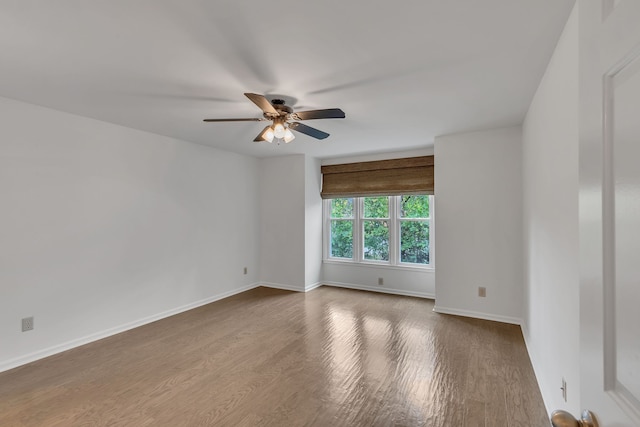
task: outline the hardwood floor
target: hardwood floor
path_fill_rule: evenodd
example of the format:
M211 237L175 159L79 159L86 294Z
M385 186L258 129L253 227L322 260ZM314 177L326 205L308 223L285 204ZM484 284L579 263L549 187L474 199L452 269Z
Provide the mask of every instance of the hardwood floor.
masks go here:
M465 426L550 426L518 326L432 313L433 302L428 300L325 287L304 294L259 288L0 374L0 426Z

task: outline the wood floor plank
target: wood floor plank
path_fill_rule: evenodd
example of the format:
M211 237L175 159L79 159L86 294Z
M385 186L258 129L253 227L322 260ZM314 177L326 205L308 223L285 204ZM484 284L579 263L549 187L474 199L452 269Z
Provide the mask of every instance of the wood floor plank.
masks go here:
M506 392L503 379L490 375L487 379L487 389L491 391L491 398L486 402L485 415L485 426L509 426L506 405ZM531 425L544 425L548 427L549 423L547 420L546 424L539 424L531 423Z
M486 413L485 415L486 404L483 402L471 399L467 399L465 403L464 422L464 427L484 427L485 425Z
M434 313L431 300L325 287L306 293L259 288L8 371L0 374L0 426L202 426L409 426L454 427L549 426L547 416L518 326Z

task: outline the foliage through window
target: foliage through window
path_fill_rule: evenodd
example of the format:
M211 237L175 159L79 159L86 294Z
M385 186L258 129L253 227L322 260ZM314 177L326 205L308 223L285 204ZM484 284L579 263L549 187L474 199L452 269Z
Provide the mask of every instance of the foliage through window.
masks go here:
M424 264L429 264L429 203L428 196L401 196L399 221L400 229L400 256L401 262Z
M425 195L400 195L394 196L332 199L325 201L325 223L326 227L325 256L329 259L356 262L395 265L396 266L428 266L432 264L431 255L432 246L430 231L432 220L431 213L434 197Z
M374 198L364 198L363 239L364 243L363 250L363 258L367 260L385 261L389 261L389 197L376 197Z
M353 258L353 227L354 199L350 198L348 199L332 199L330 216L331 220L330 257L341 258Z

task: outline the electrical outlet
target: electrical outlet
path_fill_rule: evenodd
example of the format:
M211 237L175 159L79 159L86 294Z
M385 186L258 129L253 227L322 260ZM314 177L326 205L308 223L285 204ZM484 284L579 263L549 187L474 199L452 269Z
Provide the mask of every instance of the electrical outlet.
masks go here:
M23 318L22 321L22 332L24 332L29 331L34 329L34 318L32 315L31 317Z
M565 402L567 402L567 386L566 382L564 378L562 378L562 384L561 388L562 392L562 396Z
M481 297L486 297L486 287L478 287L478 296Z
M248 270L248 268L246 267L245 266L243 271L245 276L246 274L247 276Z
M384 284L384 279L381 277L379 277L378 280L378 284L379 286L383 286Z

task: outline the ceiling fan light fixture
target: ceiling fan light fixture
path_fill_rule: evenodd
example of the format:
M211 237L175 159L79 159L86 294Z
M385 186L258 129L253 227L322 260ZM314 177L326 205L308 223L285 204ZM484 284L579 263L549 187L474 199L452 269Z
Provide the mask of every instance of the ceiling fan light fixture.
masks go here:
M285 129L282 123L278 123L274 125L273 131L275 138L280 139L284 138L285 134Z
M285 131L284 136L284 142L287 143L288 143L294 140L295 139L295 135L291 132L291 130L287 128Z
M268 128L263 135L264 139L270 143L273 141L274 137L274 131L270 128Z

